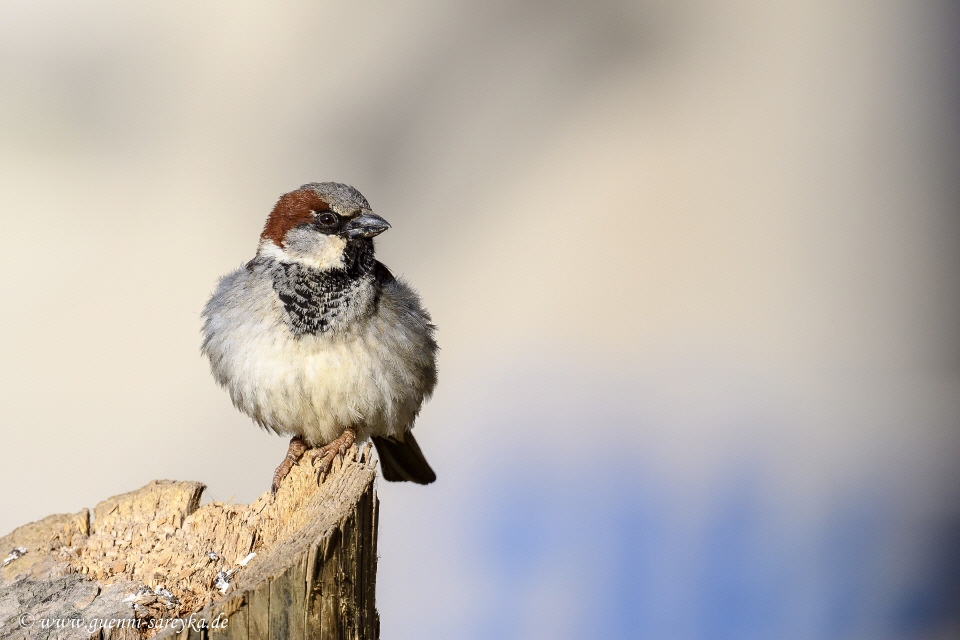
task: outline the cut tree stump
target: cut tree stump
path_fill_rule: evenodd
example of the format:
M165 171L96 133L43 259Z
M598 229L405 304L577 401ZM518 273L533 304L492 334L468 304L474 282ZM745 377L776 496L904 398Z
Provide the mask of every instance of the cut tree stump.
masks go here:
M374 487L375 467L369 444L361 452L354 446L319 484L308 456L293 469L274 498L268 491L249 506L215 502L199 506L204 485L194 482L154 481L139 490L116 496L75 514L55 515L19 528L0 539L0 558L7 558L0 572L0 638L138 639L157 638L280 640L307 638L365 640L379 638L379 618L375 607L378 501Z

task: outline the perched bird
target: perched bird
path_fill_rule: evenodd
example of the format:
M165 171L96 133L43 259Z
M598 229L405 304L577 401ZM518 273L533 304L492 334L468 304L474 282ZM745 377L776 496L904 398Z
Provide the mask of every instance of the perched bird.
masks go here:
M378 452L384 479L430 484L436 477L410 431L424 401L432 394L437 380L435 329L416 292L375 259L373 238L391 227L355 188L339 183L309 183L280 197L266 221L255 257L243 267L222 277L203 311L203 352L209 359L213 376L229 393L234 405L265 429L292 437L287 455L274 474L273 491L309 448L317 447L313 460L320 463L320 474L354 442L372 438Z

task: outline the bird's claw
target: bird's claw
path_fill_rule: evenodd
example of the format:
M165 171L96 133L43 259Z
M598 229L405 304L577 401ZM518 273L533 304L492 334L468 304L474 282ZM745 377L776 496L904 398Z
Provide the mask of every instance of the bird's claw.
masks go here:
M318 482L322 482L324 475L331 469L333 462L336 458L343 458L348 449L353 445L356 439L356 434L354 430L349 428L344 430L343 434L333 441L317 450L313 455L312 462L315 466L319 463L319 467L317 471L317 478Z
M291 439L285 458L277 468L275 472L271 488L272 494L276 495L282 482L296 463L301 459L307 449L307 445L301 437L297 436Z

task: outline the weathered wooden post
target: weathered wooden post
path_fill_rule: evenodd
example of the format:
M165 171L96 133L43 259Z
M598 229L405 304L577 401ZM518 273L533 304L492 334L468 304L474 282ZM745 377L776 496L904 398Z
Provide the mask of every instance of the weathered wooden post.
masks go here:
M374 488L375 466L369 444L362 452L353 448L319 485L308 459L296 466L275 497L267 493L248 506L214 502L200 507L201 483L154 481L139 490L109 498L90 510L68 515L55 515L19 528L0 539L0 558L7 558L0 572L0 638L96 638L105 640L157 638L280 640L308 638L365 640L379 638L379 618L375 607L378 501Z

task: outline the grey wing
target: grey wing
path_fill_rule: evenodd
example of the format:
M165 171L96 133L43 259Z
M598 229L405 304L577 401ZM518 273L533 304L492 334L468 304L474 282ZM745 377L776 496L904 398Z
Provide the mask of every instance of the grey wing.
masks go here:
M411 375L408 382L418 404L431 395L437 380L436 354L438 346L434 338L435 327L428 312L424 308L416 291L400 279L395 278L386 266L377 262L375 269L375 277L381 289L381 303L389 316L397 320L390 335L397 335L397 329L403 336L404 358ZM413 426L412 422L392 435L372 437L380 458L384 480L393 481L408 481L427 485L436 479L436 475L426 460L416 440L410 430Z
M414 379L410 381L423 398L428 398L432 393L437 381L436 354L439 348L434 337L436 328L428 311L424 308L417 292L404 281L395 277L385 265L377 261L374 273L380 289L380 304L384 307L385 317L390 317L396 320L395 329L400 329L400 333L403 337L403 348L398 345L398 351L402 351L415 374Z

